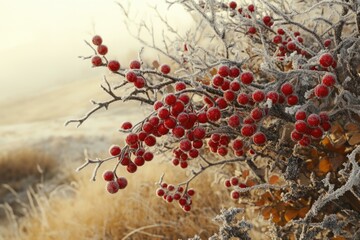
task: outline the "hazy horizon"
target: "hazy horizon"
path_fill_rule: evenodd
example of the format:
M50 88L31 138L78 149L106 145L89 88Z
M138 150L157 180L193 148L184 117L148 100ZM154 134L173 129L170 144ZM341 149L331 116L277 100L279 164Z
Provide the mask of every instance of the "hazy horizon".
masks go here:
M35 95L40 91L45 91L72 81L83 80L99 76L100 80L104 72L103 68L99 70L91 69L91 61L84 61L78 58L79 55L88 56L93 52L84 42L85 39L90 40L95 33L103 36L104 42L109 48L109 57L113 57L126 64L132 54L136 57L137 51L142 46L129 35L123 23L121 11L114 0L78 0L74 1L68 0L59 1L51 0L36 0L28 1L18 0L8 1L0 0L0 32L2 33L0 49L1 58L0 59L1 70L0 81L0 101L12 100L28 96ZM147 4L156 4L164 1L158 0L134 0L130 3L142 20L150 17L146 8Z

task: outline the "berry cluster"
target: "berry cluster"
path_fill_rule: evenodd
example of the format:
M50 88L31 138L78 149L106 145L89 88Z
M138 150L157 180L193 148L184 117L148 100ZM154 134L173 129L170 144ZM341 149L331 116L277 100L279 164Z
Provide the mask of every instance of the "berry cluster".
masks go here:
M119 189L125 189L128 183L126 178L124 177L115 177L115 175L113 171L105 171L103 174L103 179L108 182L107 183L106 188L109 193L113 194L117 192L118 192Z
M169 203L173 202L174 200L178 202L180 207L186 212L190 211L191 209L192 202L192 198L195 194L195 190L193 189L185 189L181 186L174 187L176 186L169 184L162 182L164 183L161 183L159 188L156 190L156 194L158 197L162 197L163 199Z
M241 193L237 190L241 188L245 188L248 186L245 183L241 182L240 182L239 178L235 177L231 177L230 179L226 179L224 183L225 187L227 188L231 188L233 189L230 194L232 199L236 200L240 198Z
M295 115L296 120L295 125L295 129L291 133L291 139L296 142L297 142L302 146L307 146L311 144L312 139L317 140L321 139L326 131L330 130L331 126L327 113L323 112L317 114L313 113L307 116L306 111L298 110Z

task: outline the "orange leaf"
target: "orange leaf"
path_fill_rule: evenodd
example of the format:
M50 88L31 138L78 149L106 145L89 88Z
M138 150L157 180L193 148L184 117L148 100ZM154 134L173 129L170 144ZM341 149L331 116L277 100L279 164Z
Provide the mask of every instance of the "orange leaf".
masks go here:
M322 173L326 173L330 171L332 169L331 164L328 158L322 158L319 162L319 169Z
M285 212L284 217L287 222L288 222L295 218L296 216L297 218L298 212L298 211L294 209L287 209Z
M266 207L262 210L262 214L265 220L268 220L270 217L271 212L272 208L270 207Z
M256 183L254 180L250 179L249 178L246 182L246 185L249 187L251 187L257 184Z
M304 218L309 210L311 209L309 208L311 207L307 206L302 208L298 211L298 215L300 218Z
M212 68L210 71L210 74L213 76L217 74L217 69L216 68Z
M274 183L278 182L279 178L277 175L272 175L271 177L270 175L269 182L271 184L276 184Z
M341 236L335 236L330 240L346 240L346 238Z
M242 173L242 177L245 179L248 175L249 177L249 170L243 170Z

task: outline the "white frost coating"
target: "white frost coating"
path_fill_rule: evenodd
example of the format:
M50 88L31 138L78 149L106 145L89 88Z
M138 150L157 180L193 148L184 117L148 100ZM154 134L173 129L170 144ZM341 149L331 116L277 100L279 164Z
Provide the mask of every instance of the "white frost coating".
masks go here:
M309 99L313 93L314 91L314 89L309 89L311 90L306 91L304 95L305 99Z
M301 108L301 105L297 105L290 107L286 107L285 110L285 112L291 115L295 115L295 114L298 110L299 109Z
M272 100L268 98L265 104L265 106L267 106L270 110L272 108L272 104L273 104Z
M316 200L307 214L304 219L305 221L310 219L318 214L318 213L321 209L323 207L329 202L339 198L340 196L344 195L347 191L351 190L354 186L358 185L360 180L360 167L357 162L355 158L358 153L360 153L360 146L357 146L352 152L352 153L347 156L349 160L352 165L352 170L346 183L335 191L331 191L327 192L324 196L319 198Z

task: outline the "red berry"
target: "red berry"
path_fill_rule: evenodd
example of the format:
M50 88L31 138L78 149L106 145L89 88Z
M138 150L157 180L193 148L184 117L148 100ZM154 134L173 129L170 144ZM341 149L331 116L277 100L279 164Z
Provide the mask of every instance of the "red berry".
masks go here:
M143 156L144 160L147 161L151 161L152 160L154 156L152 152L145 152Z
M289 51L291 51L291 52L296 50L296 46L295 42L291 41L289 42L288 42L286 46Z
M127 144L130 146L131 145L133 145L137 143L138 139L138 138L137 134L133 133L129 133L131 134L127 135L126 139L125 139Z
M170 117L164 120L164 124L168 129L172 129L175 128L175 127L177 123L178 122L174 119L176 118Z
M298 132L295 130L294 129L291 133L291 139L294 141L298 141L302 139L303 135L303 134Z
M321 55L319 60L319 64L323 67L325 68L329 67L333 64L334 60L333 56L332 55L328 53L325 53Z
M224 109L227 108L228 104L224 98L223 97L219 97L216 101L216 103L220 109Z
M230 71L229 67L224 65L222 66L220 66L218 70L218 74L222 77L227 77L229 75Z
M239 182L238 178L234 177L233 177L230 179L231 185L236 186L240 183Z
M134 60L130 62L130 69L140 69L141 65L141 64L138 60Z
M204 123L208 122L208 118L207 117L206 112L200 112L199 114L198 112L197 118L199 123Z
M119 61L113 60L109 62L108 65L108 69L112 71L113 72L117 72L120 68L120 63L118 62Z
M108 50L107 46L103 45L99 45L97 48L97 52L101 55L106 55L108 51Z
M318 84L314 89L314 91L315 95L319 98L324 98L328 96L329 94L329 88L326 86L322 84Z
M324 46L327 47L329 47L331 44L331 39L326 39L324 42Z
M165 107L162 107L158 109L158 117L161 119L167 119L170 115L169 109Z
M155 145L156 143L156 138L153 136L150 135L148 136L144 139L144 143L148 146L150 147Z
M164 64L162 65L161 65L160 69L163 74L167 74L170 73L171 70L169 65L165 64Z
M230 180L227 179L227 181L226 179L224 183L225 187L231 187L231 183Z
M254 133L254 129L252 125L244 125L241 129L241 134L246 137L249 137L253 135Z
M124 177L119 177L117 180L118 186L119 184L119 189L123 189L126 188L127 184L128 185L127 179Z
M131 71L128 71L125 76L128 81L131 82L135 82L137 80L137 76L135 72Z
M331 125L330 122L325 121L325 122L322 123L321 126L324 131L327 131L331 129Z
M185 205L184 207L183 205L183 209L185 212L189 212L191 210L191 206L189 205Z
M156 195L160 197L164 196L165 192L162 188L158 188L156 191Z
M237 5L236 2L232 1L229 3L229 7L232 9L236 9Z
M316 139L318 139L322 137L323 135L323 130L319 127L312 129L311 132L311 136Z
M226 135L222 135L220 138L219 143L222 145L227 146L230 142L230 138Z
M285 34L285 31L283 29L279 28L277 31L278 34L283 35Z
M108 182L106 188L109 193L113 194L117 192L118 192L119 188L119 186L117 182L115 181L110 181L112 182Z
M190 196L194 196L195 194L195 190L193 189L189 189L187 192L188 195Z
M249 99L248 95L244 93L240 93L237 98L237 102L242 105L245 105L249 103Z
M103 174L103 179L106 181L112 181L114 179L114 175L113 171L105 171Z
M308 129L308 127L305 121L301 120L299 120L295 122L295 128L297 132L302 133L306 133Z
M229 89L230 87L230 81L226 79L225 79L221 87L222 90L225 91Z
M240 69L237 67L232 67L231 69L230 67L229 76L229 77L234 78L238 77L240 74Z
M306 117L306 112L301 110L298 110L295 115L295 119L298 120L305 120L307 116Z
M188 139L184 139L180 141L180 145L179 146L181 150L187 152L192 148L191 143Z
M145 85L145 79L142 77L137 77L134 83L134 86L139 89L143 88Z
M325 86L331 87L336 83L335 78L336 77L332 74L327 74L323 76L322 80L322 84L327 85Z
M129 173L133 173L137 171L137 167L133 162L129 162L129 164L127 166L127 170Z
M286 96L291 95L293 92L293 85L289 83L284 83L281 87L281 92Z
M121 153L121 149L120 147L116 145L112 145L109 150L110 155L113 156L117 156Z
M235 92L231 91L232 90L228 90L226 91L225 91L223 95L225 100L229 102L232 102L236 97L236 96Z
M235 151L238 151L242 149L244 145L244 142L240 139L235 139L232 146Z
M279 94L278 93L274 91L271 91L266 94L266 99L270 99L274 105L275 104L277 103L279 98Z
M221 112L219 108L217 107L212 107L208 109L206 113L207 114L207 118L211 121L215 122L218 121L221 117Z
M320 111L319 116L321 120L321 122L325 122L329 121L329 117L327 113L325 112L321 112Z
M169 94L167 94L164 99L164 101L167 105L171 106L175 104L177 100L177 96L176 98L175 94L171 93Z
M296 95L290 95L287 97L287 101L288 105L292 106L297 104L299 99L298 100L298 96Z
M252 138L253 138L253 142L257 145L261 145L265 144L265 143L267 139L264 133L260 132L258 132L254 134Z
M188 163L185 161L181 161L180 163L180 167L184 169L188 167Z
M127 130L132 128L132 124L129 122L124 122L121 127L123 130Z
M135 165L138 166L143 166L145 162L144 158L141 156L137 156L134 160Z
M175 90L178 92L183 90L186 89L186 84L182 82L177 82L175 85Z
M200 140L205 138L206 134L206 130L204 128L200 127L196 127L193 131L193 135L195 139Z
M102 40L101 36L97 35L95 35L92 39L92 43L97 46L101 45L102 44Z
M235 92L239 90L240 90L241 87L239 81L235 80L233 80L230 84L230 89Z
M238 115L234 114L233 115L229 117L228 121L228 125L233 128L236 128L240 126L240 117Z
M303 137L298 143L302 146L306 147L306 146L310 145L311 141L311 139L307 136L303 136Z
M251 26L250 28L249 26L248 33L251 34L255 34L257 30L256 29L255 27Z
M314 127L319 125L321 120L319 116L316 114L312 114L308 116L307 121L307 122L310 126Z
M265 93L261 90L255 90L252 94L252 99L256 102L262 102L265 98Z
M189 152L189 156L194 159L194 158L198 157L199 153L197 149L191 149Z
M221 156L226 156L228 152L227 148L225 147L220 147L217 149L217 153Z
M218 75L215 75L212 80L212 84L217 87L221 87L224 82L224 78Z
M273 43L278 44L282 43L282 37L280 35L276 35L273 39Z
M262 110L258 108L254 108L250 113L251 118L256 121L262 120L261 119L263 116L263 112Z
M252 4L251 3L248 7L248 9L250 12L254 12L255 10L255 6Z
M231 198L235 200L239 199L240 197L240 193L234 190L231 192Z
M267 16L262 17L264 18L262 19L264 24L268 26L271 22L272 18L271 20L271 17L266 15Z
M102 61L101 57L97 56L93 56L91 61L92 61L93 66L101 66L102 65Z

